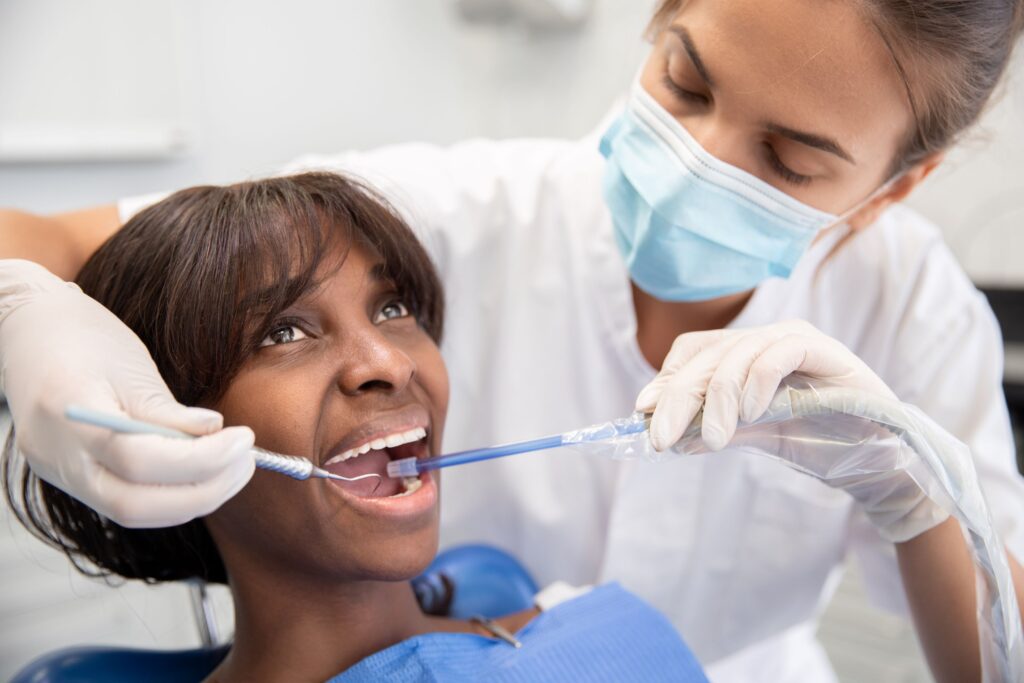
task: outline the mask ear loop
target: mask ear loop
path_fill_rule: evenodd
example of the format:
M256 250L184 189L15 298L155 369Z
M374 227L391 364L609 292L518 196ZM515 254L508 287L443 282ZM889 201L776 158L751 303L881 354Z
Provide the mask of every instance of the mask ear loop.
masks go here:
M831 228L845 223L854 215L874 200L888 191L903 177L903 174L897 174L888 179L862 199L856 202L849 208L845 211L837 215L836 219L822 230L827 230Z
M899 174L889 179L845 211L839 214L833 222L821 230L820 234L846 226L845 234L839 237L822 260L820 265L823 265L833 258L846 243L856 235L856 231L849 225L848 220L866 206L892 188L903 175ZM821 272L820 266L814 276Z

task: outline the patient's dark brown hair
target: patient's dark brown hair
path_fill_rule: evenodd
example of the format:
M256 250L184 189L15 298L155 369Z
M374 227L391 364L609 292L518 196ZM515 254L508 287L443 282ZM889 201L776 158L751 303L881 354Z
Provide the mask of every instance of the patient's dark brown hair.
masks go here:
M88 260L76 279L82 290L108 308L142 339L175 398L186 405L206 405L218 399L282 311L316 287L323 276L342 264L324 262L329 255L355 244L369 248L382 258L384 271L419 322L436 343L441 339L443 319L443 291L430 259L407 225L381 197L357 181L330 173L309 173L224 186L201 186L181 191L135 215ZM64 551L81 572L96 576L114 575L151 582L196 578L226 583L226 574L219 554L201 519L168 529L129 529L119 526L61 490L35 477L15 451L13 429L4 448L2 475L5 495L20 522L41 540Z

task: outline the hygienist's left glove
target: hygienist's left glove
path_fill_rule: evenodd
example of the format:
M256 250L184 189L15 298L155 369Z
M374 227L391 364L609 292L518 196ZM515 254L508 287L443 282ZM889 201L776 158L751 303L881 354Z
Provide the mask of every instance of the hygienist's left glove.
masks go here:
M664 450L676 443L703 407L701 435L706 448L716 452L731 442L740 421L751 424L764 414L784 378L795 373L823 383L895 402L898 398L868 366L842 344L802 321L793 321L757 328L688 333L677 337L658 376L639 393L635 409L653 413L650 430L651 443L656 450ZM845 478L840 485L857 501L884 538L897 542L908 540L947 519L948 513L931 501L907 473L894 470L891 477L866 476ZM877 459L882 463L891 454L879 451ZM785 449L780 449L779 458L791 459Z

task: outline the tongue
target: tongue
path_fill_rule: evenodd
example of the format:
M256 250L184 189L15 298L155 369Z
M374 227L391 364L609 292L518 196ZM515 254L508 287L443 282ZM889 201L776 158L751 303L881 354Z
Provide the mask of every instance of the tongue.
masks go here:
M382 478L378 484L378 479L370 478L354 482L331 480L335 484L343 487L347 491L359 497L384 497L394 495L403 491L404 487L400 479L387 477L386 468L390 458L386 450L372 450L365 454L326 466L326 470L332 473L347 477L354 477L370 473L380 474Z

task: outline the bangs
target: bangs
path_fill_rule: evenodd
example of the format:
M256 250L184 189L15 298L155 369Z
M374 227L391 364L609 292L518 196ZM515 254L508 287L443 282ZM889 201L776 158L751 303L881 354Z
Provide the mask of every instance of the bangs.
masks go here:
M308 201L295 201L295 196L245 196L250 193L266 195L268 187L242 187L241 205L246 206L270 206L269 211L237 212L239 241L225 247L234 254L225 283L225 291L234 292L232 321L227 330L231 346L239 349L243 360L256 349L282 312L313 291L342 266L353 239L353 230L350 224L338 222L325 214L323 207Z
M282 312L315 289L340 268L353 244L365 247L381 258L383 271L425 331L440 343L443 317L443 294L434 267L414 234L386 201L365 185L333 173L308 173L220 187L199 187L181 191L139 213L86 264L77 281L86 293L106 305L142 338L175 398L193 406L219 399L245 360L258 346Z

